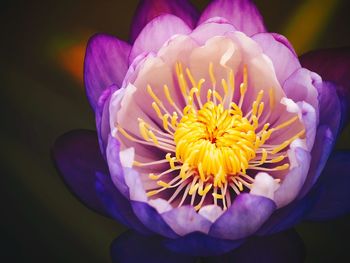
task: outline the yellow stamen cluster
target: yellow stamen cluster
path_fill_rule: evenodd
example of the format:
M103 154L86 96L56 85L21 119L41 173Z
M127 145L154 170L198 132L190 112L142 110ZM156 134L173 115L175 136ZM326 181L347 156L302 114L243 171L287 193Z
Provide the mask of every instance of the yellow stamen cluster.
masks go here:
M286 152L292 141L304 135L305 130L301 129L292 137L277 145L268 145L268 140L274 132L284 129L298 122L298 116L294 116L275 127L270 127L270 123L264 123L269 117L275 105L275 98L273 88L268 91L269 107L268 112L264 110L264 90L259 91L247 112L243 112L242 108L248 88L248 69L244 66L243 73L243 81L239 87L240 96L237 103L233 102L235 91L235 77L233 71L229 72L227 79L222 79L220 91L218 91L213 64L209 63L209 74L212 88L207 89L206 94L201 93L205 80L201 79L197 82L188 68L184 71L181 64L177 62L176 67L177 82L186 106L182 107L175 102L168 86L164 84L163 89L165 100L161 100L148 84L147 91L153 100L152 107L158 118L162 128L148 123L142 119L138 119L141 140L132 136L120 126L116 127L125 138L141 144L155 147L165 152L164 159L147 163L135 161L134 166L144 169L148 167L150 171L157 166L168 164L169 168L157 174L153 173L148 174L149 179L156 182L156 186L147 192L148 196L156 196L164 191L172 191L168 203L176 202L176 206L180 206L186 202L192 205L198 210L207 199L217 205L219 200L221 206L225 209L230 206L232 198L251 186L254 181L254 177L249 175L249 171L265 171L270 172L287 170L289 166Z

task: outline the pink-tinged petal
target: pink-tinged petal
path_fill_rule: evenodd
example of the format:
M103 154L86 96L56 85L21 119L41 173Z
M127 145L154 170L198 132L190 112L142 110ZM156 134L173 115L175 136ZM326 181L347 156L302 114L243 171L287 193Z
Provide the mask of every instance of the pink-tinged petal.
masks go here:
M349 189L350 177L350 151L340 151L333 154L328 161L326 166L322 173L321 182L321 193L317 203L316 204L308 215L308 219L313 220L326 220L334 218L341 216L350 212L350 193Z
M209 19L213 17L222 17L228 20L237 30L241 31L250 36L262 32L266 32L262 16L256 6L249 0L213 0L204 11L199 20L198 25Z
M108 168L100 152L96 132L85 130L76 130L65 134L58 138L54 144L52 152L55 163L62 176L63 180L74 194L79 199L88 207L104 215L107 215L106 211L101 201L97 195L95 187L96 179L96 172L108 172Z
M193 232L197 232L208 233L211 226L211 222L196 212L192 206L181 206L183 207L175 208L162 214L162 216L165 221L178 235L183 236Z
M129 60L130 65L136 57L144 52L157 52L169 39L175 35L182 34L189 34L191 31L190 27L181 19L173 15L163 15L157 17L147 24L138 36L134 43L133 47L130 54Z
M99 98L105 89L109 88L110 86L114 84L120 87L127 71L128 67L128 58L131 48L127 43L109 35L103 34L98 34L90 38L87 47L84 64L84 79L87 96L92 107L94 110L96 108Z
M134 213L145 226L155 233L156 233L168 238L175 238L179 237L169 226L164 220L163 218L154 207L149 204L144 202L134 201L130 200L131 204L133 208Z
M211 236L224 239L233 240L241 239L253 234L255 232L261 227L274 211L276 209L276 205L271 199L260 196L244 193L237 196L233 203L223 215L217 219L210 229L209 234Z
M301 56L300 60L303 66L321 75L324 80L332 81L337 84L337 91L339 94L341 99L344 104L346 116L344 116L345 120L350 117L350 48L349 47L345 48L333 49L328 49L310 52Z
M320 76L304 68L301 68L292 73L292 74L284 83L283 88L288 98L292 99L295 102L299 102L304 101L312 105L314 109L319 109L318 96L318 92L315 86L322 85L322 80Z
M137 37L144 27L151 21L155 18L161 15L167 14L171 14L176 16L182 19L190 28L194 28L196 24L197 20L199 16L198 12L194 6L187 0L141 0L138 6L134 19L132 23L131 34L131 42L134 42Z
M301 66L298 59L295 55L290 49L290 48L285 45L281 42L275 39L274 35L267 33L260 33L262 34L257 34L252 37L261 47L266 55L272 60L276 73L279 82L283 85L286 79L290 77L294 71L298 70Z
M119 88L115 85L112 85L112 86L105 90L101 95L98 101L98 103L95 111L95 115L96 125L99 143L101 151L104 155L107 145L108 139L108 135L109 135L111 131L109 117L110 119L109 109L109 105L111 97L111 95Z
M271 33L271 34L275 39L277 41L281 43L290 49L290 50L296 57L298 56L292 45L286 37L277 33Z
M222 18L218 17L215 17L201 24L195 29L193 31L190 35L190 37L194 39L197 43L201 45L205 44L206 41L212 37L217 36L224 36L227 32L231 32L236 31L236 28L226 20Z
M124 171L122 165L120 161L120 143L114 137L110 136L109 135L108 142L106 152L106 154L109 170L111 177L112 180L114 184L121 193L128 198L129 198L129 189L127 185L126 184L124 176Z
M310 153L301 147L299 147L299 138L292 143L288 152L288 157L290 161L290 169L287 175L284 177L280 186L275 193L274 200L278 208L285 206L295 199L300 191L306 179L309 170L311 158Z

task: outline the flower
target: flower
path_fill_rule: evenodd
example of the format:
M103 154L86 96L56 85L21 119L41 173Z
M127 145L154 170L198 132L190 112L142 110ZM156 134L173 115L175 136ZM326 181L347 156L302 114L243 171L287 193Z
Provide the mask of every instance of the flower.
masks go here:
M58 139L54 147L54 158L67 183L80 199L90 207L117 220L142 234L156 234L163 237L167 246L173 250L195 255L217 255L236 248L252 235L268 235L291 227L306 217L313 219L326 219L349 211L344 184L350 156L347 152L336 153L327 162L341 127L347 120L349 97L349 50L330 50L307 54L301 58L301 64L292 46L284 36L267 32L257 8L249 0L213 0L198 19L194 8L186 1L150 1L141 1L133 24L130 44L108 35L98 34L91 38L86 51L84 76L87 96L96 116L98 143L93 132L83 131L71 132ZM333 207L329 200L338 202L339 206Z

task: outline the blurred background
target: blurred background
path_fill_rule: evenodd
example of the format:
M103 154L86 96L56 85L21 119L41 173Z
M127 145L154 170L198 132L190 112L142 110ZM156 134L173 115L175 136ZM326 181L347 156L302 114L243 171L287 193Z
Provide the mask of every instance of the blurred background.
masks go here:
M0 262L109 262L109 247L112 240L126 229L122 226L87 209L71 194L61 180L51 160L50 147L58 136L72 129L95 129L93 112L89 107L83 90L82 73L85 46L89 36L99 31L113 34L124 40L128 39L129 28L138 0L123 1L115 0L59 0L33 1L3 0L1 6L1 89L0 104L2 116L1 121L1 176L2 212L0 257L5 259ZM299 54L313 49L334 47L350 46L350 6L348 0L255 0L270 31L281 33L287 36ZM296 229L305 242L307 253L306 262L341 262L350 262L349 248L350 224L350 215L336 220L320 223L302 223ZM346 128L337 145L337 149L350 149L350 127ZM201 10L209 1L207 0L191 1Z

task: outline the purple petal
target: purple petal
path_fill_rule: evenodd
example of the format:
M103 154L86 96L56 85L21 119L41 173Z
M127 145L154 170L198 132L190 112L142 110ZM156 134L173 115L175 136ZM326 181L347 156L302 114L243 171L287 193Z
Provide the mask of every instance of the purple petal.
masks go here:
M253 3L249 0L213 0L204 11L199 20L198 25L209 19L215 17L222 17L228 20L238 30L243 32L249 36L262 32L266 32L262 17L259 11Z
M159 236L147 237L143 236L131 231L129 231L124 233L120 236L114 240L111 246L111 255L113 263L165 263L163 262L172 263L176 263L180 262L187 263L192 263L196 262L196 258L194 257L179 254L171 251L165 248L162 242L162 240Z
M176 16L167 14L167 15L158 16L146 25L145 27L138 36L134 44L130 54L129 60L130 64L139 55L145 52L156 52L173 36L177 34L188 34L192 31L187 24L182 20Z
M204 260L204 263L214 263L218 262L223 263L230 263L234 262L247 263L282 263L280 262L289 263L300 263L304 262L306 254L305 247L302 240L296 231L293 229L275 235L263 237L255 237L248 240L240 247L227 254L221 256L208 258Z
M175 208L162 214L162 216L165 221L178 235L183 236L192 232L199 232L208 233L210 227L212 223L197 213L192 206L181 206L183 207Z
M81 200L86 206L104 215L107 215L104 207L96 193L95 186L96 179L95 175L97 171L108 172L108 168L100 152L96 132L85 130L75 130L63 135L57 139L53 147L52 154L57 167L61 174L64 181L77 198Z
M269 33L260 33L262 34L257 34L252 37L255 41L259 43L265 54L272 60L279 83L284 84L285 80L291 76L293 72L302 67L301 66L297 57L285 44L275 39L274 35Z
M131 202L134 212L141 222L152 231L163 236L170 238L177 238L178 236L169 226L164 220L160 214L156 211L157 210L148 204L149 203L135 201L131 201Z
M233 240L244 238L255 233L261 226L270 216L274 211L276 207L275 203L270 199L260 196L244 193L236 197L233 203L226 212L215 221L210 230L209 235L219 238Z
M198 18L199 14L195 7L187 0L141 0L138 6L134 19L132 23L131 34L131 42L134 42L137 37L144 27L152 20L157 17L161 15L167 14L171 14L176 16L182 19L190 28L194 28Z
M175 252L182 253L189 255L198 256L208 256L219 255L225 253L234 249L240 246L245 240L227 240L216 238L211 237L205 234L199 232L195 232L179 238L173 239L166 239L163 244L169 249Z
M300 200L296 200L287 206L277 210L273 213L267 222L261 227L257 233L257 235L269 235L280 232L293 227L302 220L303 220L308 211L312 208L317 201L319 196L320 190L317 186L310 192L309 192L307 196Z
M96 184L96 189L98 196L104 205L110 216L126 226L144 234L152 234L138 219L133 212L130 202L126 197L122 195L119 191L114 185L109 175L107 175L98 172L96 175L97 179Z
M109 35L103 34L98 34L90 38L87 47L84 64L84 80L88 99L93 109L97 107L98 100L104 90L114 84L120 87L128 68L128 58L131 48L127 43Z
M298 56L292 45L286 37L277 33L271 33L271 34L275 39L277 41L281 43L290 49L291 52L296 56Z
M300 60L303 66L321 75L324 80L332 81L337 84L337 91L344 104L345 110L347 114L347 118L350 118L350 48L340 48L338 49L328 49L310 52L300 57Z
M320 197L318 201L309 214L307 218L311 220L326 220L330 219L346 214L350 212L350 193L349 189L350 179L350 151L340 151L333 154L328 161L326 166L322 173L321 180L321 188L322 186Z

